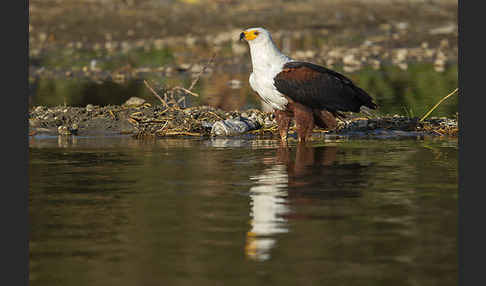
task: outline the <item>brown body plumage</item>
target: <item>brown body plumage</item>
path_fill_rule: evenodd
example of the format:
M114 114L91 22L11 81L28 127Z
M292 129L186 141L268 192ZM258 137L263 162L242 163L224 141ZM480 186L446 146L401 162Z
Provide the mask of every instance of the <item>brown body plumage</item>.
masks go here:
M324 129L331 130L337 126L336 117L345 117L342 113L347 111L356 112L360 111L361 106L365 106L374 110L377 106L366 92L353 84L351 80L338 73L320 66L304 62L290 62L285 64L283 70L274 77L274 84L278 91L282 93L288 101L288 103L285 110L279 110L275 111L277 121L282 139L286 139L291 118L295 119L296 129L298 135L299 141L305 141L312 133L312 129L316 126Z

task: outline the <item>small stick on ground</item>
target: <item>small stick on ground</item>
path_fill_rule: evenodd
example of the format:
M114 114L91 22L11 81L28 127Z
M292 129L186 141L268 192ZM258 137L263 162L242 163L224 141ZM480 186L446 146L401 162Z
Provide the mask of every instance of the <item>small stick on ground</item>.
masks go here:
M116 118L115 114L110 110L109 109L109 113L113 120L117 119Z
M226 119L217 114L211 111L209 111L206 113L211 114L215 116L221 120L225 120Z
M179 135L192 136L197 136L199 137L203 135L200 133L195 132L181 131L169 131L162 134L165 136L175 136Z
M154 132L157 133L155 134L162 132L163 132L167 125L168 125L169 121L166 121L166 122L161 128Z
M451 96L455 94L458 90L458 88L455 89L455 90L446 96L444 97L435 105L419 120L421 122L427 118L442 102Z

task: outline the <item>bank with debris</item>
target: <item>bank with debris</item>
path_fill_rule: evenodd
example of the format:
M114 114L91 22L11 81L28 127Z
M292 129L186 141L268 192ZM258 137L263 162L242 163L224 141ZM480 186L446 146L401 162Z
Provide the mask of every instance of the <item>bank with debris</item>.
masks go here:
M199 106L187 108L170 107L146 103L137 106L123 105L95 106L90 104L84 107L60 106L51 107L41 106L34 106L29 113L29 136L47 135L56 136L99 136L127 134L136 138L193 137L232 137L245 136L249 138L278 138L278 128L273 113L252 109L241 111L226 111L209 106ZM314 129L313 138L318 138L324 136L348 136L393 138L404 137L438 136L458 137L458 129L457 118L433 117L421 121L417 118L395 115L375 115L349 114L345 120L338 120L338 127L334 130ZM292 138L296 138L293 126L288 134Z

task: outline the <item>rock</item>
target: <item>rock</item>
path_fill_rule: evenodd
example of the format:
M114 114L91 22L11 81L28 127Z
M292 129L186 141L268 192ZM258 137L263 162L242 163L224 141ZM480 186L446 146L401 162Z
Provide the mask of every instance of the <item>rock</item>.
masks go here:
M402 62L406 60L408 54L408 50L403 48L399 49L397 49L395 54L395 58L393 59L395 63Z
M38 106L33 110L37 113L41 112L45 110L45 107L43 106Z
M358 128L366 128L368 125L368 120L366 119L360 119L362 120L358 120L356 121Z
M373 59L369 61L371 62L370 63L372 67L372 68L376 70L380 68L381 64L380 61Z
M233 79L227 82L227 83L230 87L232 89L238 89L242 87L242 83L241 81L236 79Z
M62 125L58 127L58 134L61 135L72 135L72 134L69 129L66 125Z
M401 69L403 70L407 70L408 66L408 64L406 63L398 63L397 66Z
M93 111L94 109L94 105L90 104L86 105L86 111L89 112Z
M210 122L206 121L202 121L201 124L202 127L205 128L212 129L212 128L214 124Z
M377 122L375 121L368 120L368 129L372 129L371 130L376 128L377 126Z
M73 123L70 128L69 131L73 134L77 134L79 127L77 123Z
M429 30L429 34L434 35L446 34L450 34L454 32L457 28L457 24L449 24L449 25Z
M137 97L131 97L122 105L133 106L139 106L145 103L146 101L147 100Z
M264 125L265 127L269 127L274 125L276 124L276 120L268 118L267 116L264 121Z
M354 65L358 63L356 59L355 58L354 54L348 54L344 56L342 60L345 65Z
M252 113L249 118L249 120L255 121L259 123L262 127L263 126L265 125L265 121L263 116L259 115L256 113Z
M77 134L79 127L77 123L74 123L70 125L62 125L58 126L57 130L59 135L70 135Z
M400 30L405 30L409 27L409 23L405 22L398 22L400 23L396 23L396 28Z
M258 122L241 117L234 119L227 119L223 121L219 121L214 123L211 130L211 135L216 136L232 136L241 134L248 131L257 129L261 127L261 126Z

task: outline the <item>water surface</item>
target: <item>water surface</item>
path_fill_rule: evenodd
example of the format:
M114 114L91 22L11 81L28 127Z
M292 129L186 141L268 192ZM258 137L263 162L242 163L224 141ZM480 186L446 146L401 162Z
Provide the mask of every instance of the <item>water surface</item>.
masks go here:
M457 162L458 149L457 140L430 139L420 140L329 140L302 145L290 144L288 148L281 148L276 140L215 139L211 140L171 139L151 141L140 141L127 137L72 138L34 137L30 139L29 181L30 245L30 285L457 285Z

